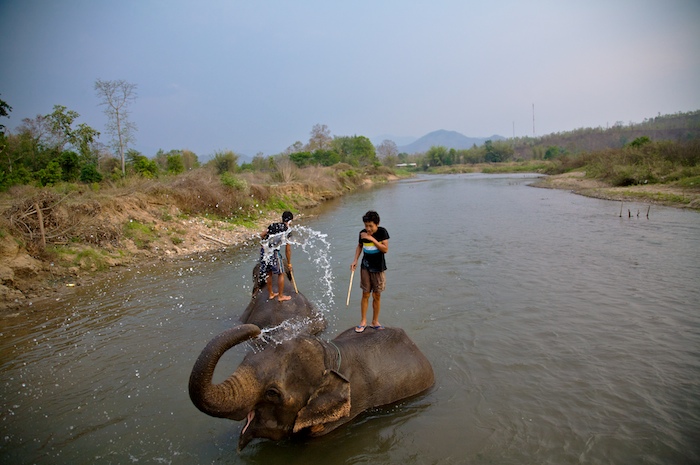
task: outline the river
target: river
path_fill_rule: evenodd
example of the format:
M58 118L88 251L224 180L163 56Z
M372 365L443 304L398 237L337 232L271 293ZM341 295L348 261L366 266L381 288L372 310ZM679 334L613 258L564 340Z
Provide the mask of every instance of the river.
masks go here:
M328 338L359 323L359 278L355 279L349 308L345 304L352 260L363 212L375 208L390 234L386 291L382 299L381 323L403 328L433 363L437 384L425 394L390 407L372 411L327 436L307 441L255 441L239 454L235 451L242 422L212 418L198 411L189 400L186 387L193 362L209 339L232 325L248 303L257 245L125 270L56 302L0 320L0 463L20 464L225 463L229 464L312 463L337 464L698 464L700 455L700 213L652 205L626 204L621 218L620 203L582 197L568 192L533 188L534 175L425 175L357 193L327 203L296 222L325 238L293 252L298 289L323 309L329 324L322 337ZM216 371L220 380L234 370L245 353L241 345L225 355Z

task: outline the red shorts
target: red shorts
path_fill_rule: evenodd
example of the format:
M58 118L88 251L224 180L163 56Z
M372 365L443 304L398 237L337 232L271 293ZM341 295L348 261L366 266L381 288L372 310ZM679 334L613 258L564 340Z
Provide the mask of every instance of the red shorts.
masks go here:
M385 272L371 272L365 268L361 268L361 276L360 287L364 293L380 293L385 290L386 280L385 276Z

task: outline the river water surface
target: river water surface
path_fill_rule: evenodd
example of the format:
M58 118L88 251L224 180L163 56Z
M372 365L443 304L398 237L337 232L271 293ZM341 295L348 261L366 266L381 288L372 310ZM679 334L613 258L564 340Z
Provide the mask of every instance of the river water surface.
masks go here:
M235 450L242 423L213 418L198 411L189 400L186 387L193 362L209 339L232 325L248 303L258 246L252 243L240 249L127 270L52 304L0 319L0 463L37 464L149 463L308 464L700 464L700 213L654 206L646 218L647 204L626 204L621 218L619 203L580 197L564 191L531 188L534 175L469 175L425 176L358 193L324 205L312 218L296 222L325 237L293 252L298 289L323 309L330 326L321 337L328 338L359 322L359 278L355 279L350 306L346 307L349 272L363 213L376 208L390 234L386 291L382 299L381 323L404 328L433 364L437 383L428 393L387 408L372 411L327 436L309 441L255 441L239 454ZM217 381L237 367L246 350L240 345L225 355L217 369Z

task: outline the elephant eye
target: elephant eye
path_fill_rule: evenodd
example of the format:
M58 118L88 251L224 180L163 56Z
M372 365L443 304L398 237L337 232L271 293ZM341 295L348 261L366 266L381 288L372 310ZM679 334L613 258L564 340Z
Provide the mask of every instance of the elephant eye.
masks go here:
M273 402L277 402L279 401L281 396L279 391L275 388L268 388L265 392L265 396L266 400Z

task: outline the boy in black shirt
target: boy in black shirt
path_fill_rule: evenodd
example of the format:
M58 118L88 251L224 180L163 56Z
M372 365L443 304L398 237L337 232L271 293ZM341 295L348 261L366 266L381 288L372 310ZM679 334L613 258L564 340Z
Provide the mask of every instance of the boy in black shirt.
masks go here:
M363 332L367 325L366 316L368 308L370 293L373 298L373 315L370 327L380 330L385 329L378 321L381 302L381 293L385 288L385 272L386 268L385 255L388 251L389 232L379 225L380 217L376 211L369 211L362 217L365 227L360 233L354 260L351 265L351 271L355 271L360 254L364 252L361 264L361 287L362 291L361 310L361 324L355 327L356 332Z

